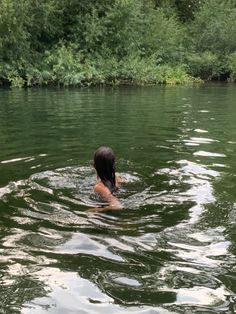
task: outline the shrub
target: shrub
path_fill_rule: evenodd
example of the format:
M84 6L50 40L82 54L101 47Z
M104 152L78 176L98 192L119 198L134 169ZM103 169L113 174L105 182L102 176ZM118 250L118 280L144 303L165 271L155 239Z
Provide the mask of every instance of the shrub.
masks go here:
M192 37L192 41L193 45L197 51L201 52L208 51L215 53L223 54L233 52L236 50L236 4L234 0L227 0L223 1L219 0L207 0L202 3L199 10L195 12L195 18L190 28L191 33Z
M236 81L236 50L235 52L229 55L228 58L227 63L230 74L231 72L230 76L230 80L232 81Z
M193 53L188 55L187 58L187 62L189 69L189 73L194 76L196 77L200 77L206 80L209 80L216 76L220 71L220 63L217 55L209 51L204 51L206 52L198 53Z
M156 64L155 58L142 58L138 56L131 56L121 63L120 76L123 81L128 80L130 83L138 85L157 84L182 84L191 83L197 80L187 74L183 67L179 66L167 65L160 65Z

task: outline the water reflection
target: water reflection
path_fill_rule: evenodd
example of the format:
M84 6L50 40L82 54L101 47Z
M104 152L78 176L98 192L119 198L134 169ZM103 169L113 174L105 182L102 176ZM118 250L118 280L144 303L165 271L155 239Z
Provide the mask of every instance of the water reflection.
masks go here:
M11 253L6 257L15 261L25 260L33 265L29 274L29 267L23 267L18 261L6 270L9 278L22 275L26 268L31 280L44 283L40 294L44 297L37 297L33 302L25 303L24 313L46 309L52 310L56 304L55 311L66 311L78 308L78 302L85 312L91 312L95 304L109 304L118 302L132 307L136 304L141 305L176 304L174 305L191 304L218 306L225 303L229 292L216 277L216 270L223 262L222 257L227 256L230 242L225 240L223 227L201 231L191 227L199 220L207 205L216 202L211 182L221 174L195 162L184 160L171 162L169 167L157 170L152 176L155 181L162 182L161 188L153 185L141 190L143 178L140 174L123 173L128 185L122 188L120 196L125 205L125 212L113 215L87 213L86 209L96 202L92 191L93 183L95 179L93 170L90 166L76 167L68 167L34 174L29 179L11 183L1 189L1 198L6 204L13 200L18 204L12 208L13 214L9 220L18 226L2 240L2 249L11 248ZM59 271L65 264L69 272ZM141 217L136 213L143 210ZM124 293L128 288L129 294Z
M33 136L26 135L28 144L37 141L25 153L19 152L25 144L15 141L15 151L5 149L0 164L1 170L8 174L1 179L0 198L1 219L0 262L1 294L0 301L3 309L10 312L35 313L98 313L220 313L229 313L235 306L235 210L234 181L235 175L234 160L234 141L218 130L218 122L225 113L221 106L217 107L202 90L174 89L132 91L100 93L83 92L68 92L63 98L67 106L53 93L46 109L36 105L35 109L41 116L30 118ZM118 162L120 173L127 183L121 189L118 196L124 205L124 212L89 214L88 207L101 205L93 192L95 173L89 161L92 149L102 138L118 150ZM41 142L33 138L37 132L32 122L38 122ZM112 132L105 121L121 126ZM34 96L30 95L30 102L33 107ZM98 126L104 121L103 130ZM13 123L8 130L13 132ZM49 127L48 140L46 131Z

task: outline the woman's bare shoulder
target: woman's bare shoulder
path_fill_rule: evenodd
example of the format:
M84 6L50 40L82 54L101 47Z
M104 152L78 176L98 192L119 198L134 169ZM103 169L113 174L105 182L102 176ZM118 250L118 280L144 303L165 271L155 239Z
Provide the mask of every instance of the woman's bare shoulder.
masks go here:
M111 194L110 190L101 182L97 183L94 187L94 192L95 192L99 194Z

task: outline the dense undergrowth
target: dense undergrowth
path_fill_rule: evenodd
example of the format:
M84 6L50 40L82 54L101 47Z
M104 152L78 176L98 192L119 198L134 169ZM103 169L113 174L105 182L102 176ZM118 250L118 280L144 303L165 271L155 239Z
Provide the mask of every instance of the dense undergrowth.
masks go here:
M13 86L33 86L38 85L83 86L103 84L133 84L140 85L164 83L169 84L177 84L199 82L203 80L219 80L236 81L236 0L204 0L200 1L188 0L95 0L91 1L83 0L0 0L0 84L7 84Z

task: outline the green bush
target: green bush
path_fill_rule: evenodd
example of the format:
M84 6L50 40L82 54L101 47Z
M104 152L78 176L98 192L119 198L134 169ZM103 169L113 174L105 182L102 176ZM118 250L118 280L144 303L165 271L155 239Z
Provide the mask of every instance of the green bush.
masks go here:
M175 16L167 17L162 9L155 10L153 9L150 13L148 18L145 20L146 26L145 31L141 40L141 45L143 53L146 57L155 56L157 63L162 64L170 63L173 64L177 64L182 61L183 57L184 49L183 45L184 35L185 28L182 26Z
M235 81L236 22L236 0L183 0L179 1L163 0L95 0L91 1L83 0L26 0L22 1L12 0L0 0L0 84L8 83L13 86L52 85L71 86L79 86L101 84L176 84L197 81L193 77L200 77L206 80L228 78Z
M190 27L192 42L193 45L198 52L210 51L222 55L234 52L236 49L236 2L233 0L206 0L202 2L199 10L195 12L195 17Z
M230 80L232 81L236 81L236 50L235 52L229 55L228 58L228 63L227 63L230 74Z
M181 66L161 65L156 64L155 58L142 58L139 56L131 56L125 59L120 65L119 78L121 82L126 82L130 84L139 85L169 84L182 84L191 83L197 80L187 74L185 70Z
M93 74L94 68L87 63L82 62L83 57L80 51L78 51L72 46L74 45L66 46L62 44L50 51L46 51L42 59L42 62L37 65L37 67L28 67L26 75L27 84L28 86L37 85L50 85L73 86L80 86L87 82L88 83L93 78Z
M198 53L193 53L188 55L187 58L187 62L189 69L190 74L196 77L200 77L206 80L209 80L217 76L220 71L220 67L221 67L219 59L217 55L209 51L204 51L206 52Z

